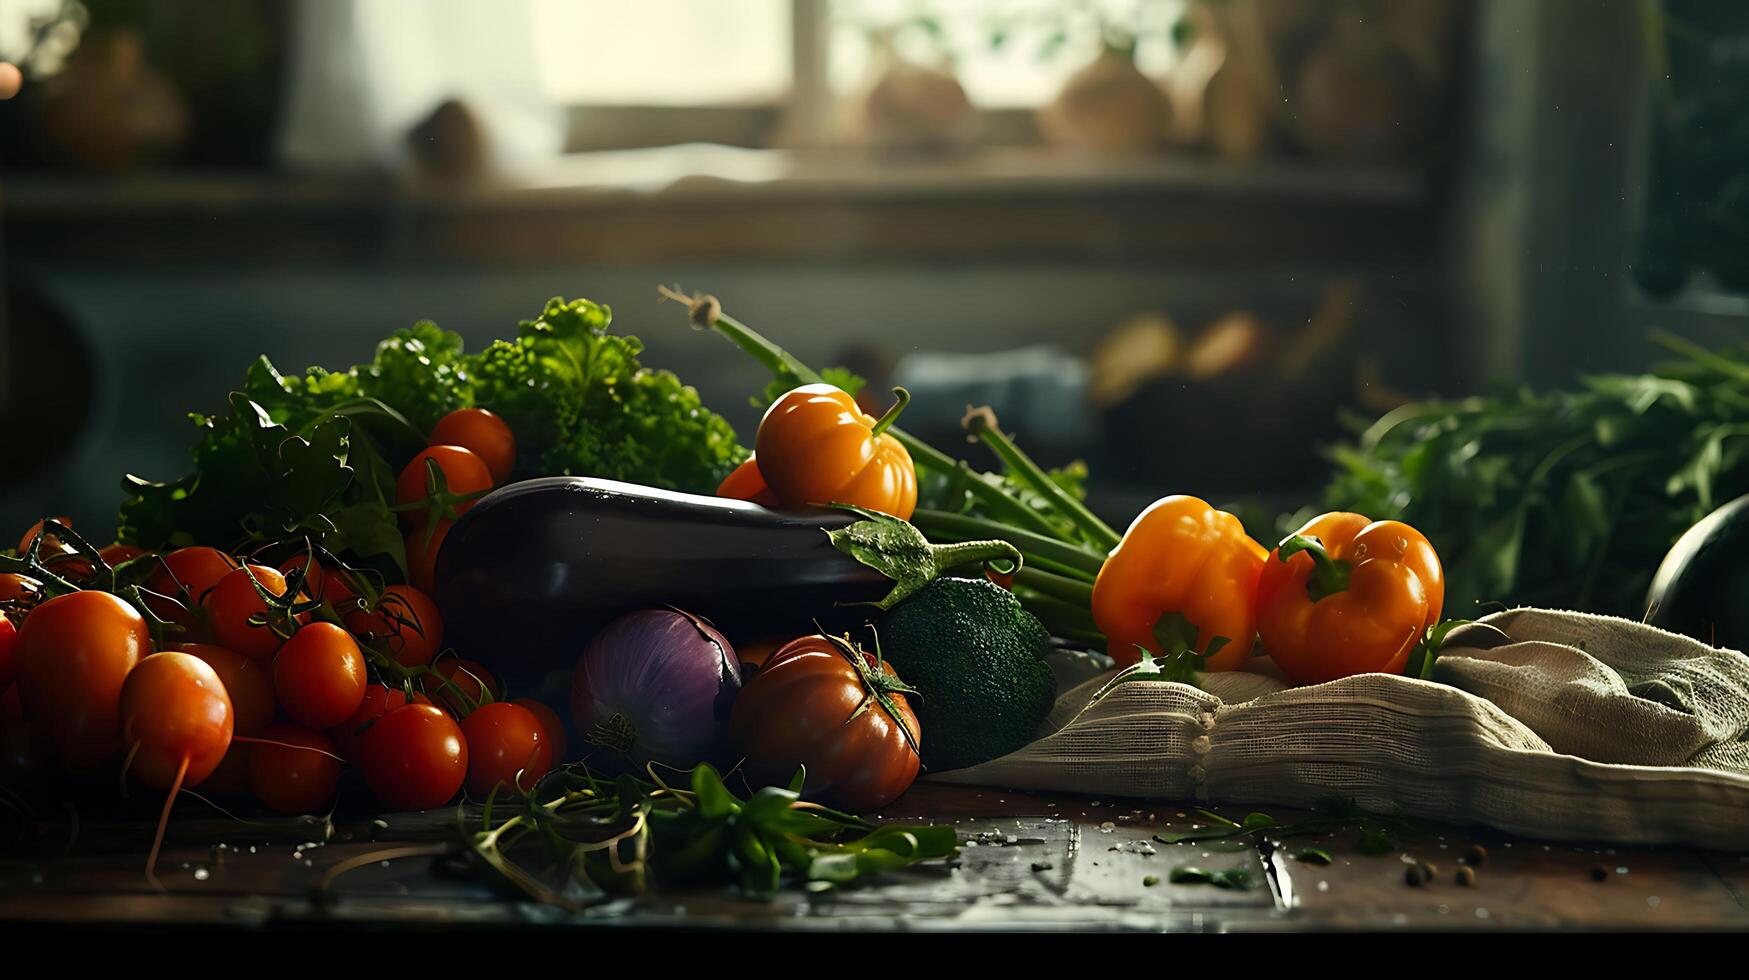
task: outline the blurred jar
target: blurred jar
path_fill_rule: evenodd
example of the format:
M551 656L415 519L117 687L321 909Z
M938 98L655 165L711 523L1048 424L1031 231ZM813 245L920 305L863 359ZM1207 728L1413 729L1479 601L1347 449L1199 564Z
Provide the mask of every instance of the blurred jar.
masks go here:
M1005 431L1018 433L1025 447L1048 456L1052 450L1073 454L1080 452L1099 434L1100 424L1088 401L1089 372L1083 360L1050 347L1038 346L988 354L917 352L902 357L893 369L893 383L907 388L913 398L900 424L923 438L951 446L968 406L991 406Z
M181 95L165 77L148 66L140 35L129 29L116 29L89 34L71 57L64 72L45 83L40 108L43 137L53 153L80 168L113 171L168 159L182 146L188 131L188 115Z

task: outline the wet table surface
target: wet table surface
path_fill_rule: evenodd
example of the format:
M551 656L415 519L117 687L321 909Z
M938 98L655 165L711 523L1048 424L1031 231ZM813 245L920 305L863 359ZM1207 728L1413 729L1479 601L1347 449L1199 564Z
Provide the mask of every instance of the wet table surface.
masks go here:
M455 811L344 820L227 818L190 800L180 800L158 871L166 892L154 892L141 871L150 828L140 821L85 821L70 852L44 857L42 842L0 853L0 923L107 923L294 927L313 924L401 928L540 926L784 930L1332 931L1337 930L1741 930L1749 928L1749 856L1676 849L1629 848L1527 840L1480 830L1417 824L1401 830L1386 853L1368 853L1352 828L1301 836L1265 834L1261 845L1168 844L1164 839L1212 823L1190 806L920 784L880 817L953 824L962 836L962 856L950 865L910 869L864 885L818 895L790 887L771 900L750 900L723 889L664 892L568 912L517 899L487 880L429 856L394 858L392 850L454 838ZM1233 887L1173 882L1174 871L1191 867L1226 875ZM368 856L370 860L334 880L324 896L314 895L314 884L334 865ZM1260 808L1289 831L1317 816L1276 808ZM1432 880L1409 884L1415 866L1431 864ZM1251 808L1220 807L1218 813L1242 821ZM46 820L39 835L72 829Z

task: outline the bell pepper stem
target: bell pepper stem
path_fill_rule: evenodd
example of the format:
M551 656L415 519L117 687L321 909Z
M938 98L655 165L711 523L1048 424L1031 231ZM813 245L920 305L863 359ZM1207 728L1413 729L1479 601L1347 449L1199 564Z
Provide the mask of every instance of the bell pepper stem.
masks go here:
M1351 570L1349 563L1333 558L1320 540L1314 536L1294 534L1283 540L1278 547L1277 555L1283 563L1300 553L1306 553L1314 563L1314 569L1307 583L1308 596L1315 602L1348 589Z
M887 431L910 401L911 397L906 389L896 385L892 390L897 400L894 405L885 412L871 429L870 438L877 438Z
M1094 547L1107 554L1121 542L1121 536L1070 493L1060 486L1001 430L992 411L983 408L970 411L962 422L969 433L983 441L1003 463L1006 469L1050 503L1052 508L1072 522Z

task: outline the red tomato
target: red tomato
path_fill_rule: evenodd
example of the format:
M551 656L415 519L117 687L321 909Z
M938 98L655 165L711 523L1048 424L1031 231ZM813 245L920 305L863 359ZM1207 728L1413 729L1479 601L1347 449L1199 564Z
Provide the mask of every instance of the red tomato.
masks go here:
M25 610L42 601L41 583L36 580L17 573L0 573L0 603L9 606L15 612Z
M435 604L426 593L412 586L397 585L386 588L376 611L355 611L344 616L345 625L366 644L386 653L402 665L410 668L430 664L441 648L443 636L443 621Z
M360 595L345 573L330 567L319 558L304 580L303 592L314 597L318 596L333 605L338 611L345 612L348 608L347 602ZM295 570L304 568L309 556L301 552L285 560L278 568L288 579Z
M129 672L151 651L148 625L139 612L115 595L84 590L46 600L32 610L19 631L16 650L17 681L27 716L32 724L49 735L65 763L74 767L87 767L104 760L120 745L119 708L123 684Z
M432 459L443 475L448 492L459 496L491 489L493 485L491 472L483 460L465 447L449 445L434 445L420 452L401 472L397 481L396 503L402 505L430 499L430 475L425 460ZM402 512L413 528L422 528L430 516L428 511L415 509ZM455 502L454 509L457 516L469 509L475 501Z
M72 554L74 551L72 547L62 542L59 537L53 534L49 534L43 537L39 553L40 557L45 560L64 554ZM33 539L43 532L45 521L39 520L30 527L19 540L17 551L21 556L27 552ZM72 523L70 519L64 516L51 518L63 526L71 529Z
M362 704L367 681L365 662L356 642L346 630L327 622L317 622L300 628L279 650L273 661L274 691L280 706L292 720L307 727L319 729L335 726L347 720Z
M283 642L280 635L266 625L251 625L250 618L268 613L268 606L257 591L249 573L274 596L283 597L286 591L286 582L278 570L266 566L250 565L230 571L204 594L202 604L213 640L219 645L256 659L272 658ZM308 613L297 618L300 623L308 621Z
M130 760L129 771L150 787L169 790L179 785L197 786L217 768L230 746L233 733L233 714L230 699L214 669L195 655L171 651L151 655L141 660L128 675L121 691L119 711L123 738Z
M344 757L356 763L359 759L363 736L375 722L385 714L409 703L406 693L400 688L389 688L379 684L368 684L358 709L349 718L328 732ZM414 692L412 704L432 704L424 693Z
M528 710L534 715L541 726L544 741L550 746L553 760L557 763L564 761L567 744L566 730L560 717L555 711L542 702L529 698L513 699L510 703L520 706Z
M113 567L148 554L147 550L131 545L123 544L118 542L107 546L99 550L99 556L107 564Z
M335 755L335 745L322 733L288 724L276 724L264 731L249 753L247 775L250 792L266 808L284 814L313 813L326 806L334 797L341 774L341 762Z
M433 663L431 672L420 677L422 686L435 702L448 708L458 715L465 715L482 702L482 682L494 701L500 699L503 691L502 684L490 670L479 663L461 658L453 654L446 654ZM439 677L449 680L448 686L441 681Z
M257 735L274 721L276 702L272 677L267 665L227 649L209 644L188 643L174 645L170 649L196 656L212 667L227 691L232 703L234 734L250 736Z
M422 810L444 805L452 799L463 784L468 768L468 745L458 725L444 712L435 706L414 704L399 707L380 718L363 737L361 767L367 785L383 804L402 810Z
M175 550L157 559L145 587L156 594L178 598L185 587L192 610L170 600L148 596L145 601L149 610L159 618L183 627L189 639L198 631L201 622L193 610L200 608L202 597L239 564L228 555L209 547L188 547Z
M4 611L0 611L0 693L10 689L16 675L16 660L17 628Z
M509 477L514 467L516 455L516 444L511 428L498 416L482 408L469 408L454 411L440 419L432 431L429 440L431 444L460 446L472 452L486 464L495 486L504 483Z
M424 527L413 530L406 538L405 545L408 561L410 584L428 594L435 592L435 564L443 542L450 530L453 522L448 520L441 520L428 538Z
M854 812L874 811L898 798L914 782L919 770L920 725L904 694L892 689L897 679L884 663L877 674L872 657L841 639L815 635L796 639L773 654L736 697L730 719L730 739L745 756L745 770L752 786L786 785L800 766L806 766L806 796ZM864 704L880 692L892 707L877 702Z
M460 727L468 746L469 762L466 786L473 796L484 799L498 786L500 793L526 794L553 765L552 748L545 741L540 720L526 708L506 702L495 702L481 707L462 719Z

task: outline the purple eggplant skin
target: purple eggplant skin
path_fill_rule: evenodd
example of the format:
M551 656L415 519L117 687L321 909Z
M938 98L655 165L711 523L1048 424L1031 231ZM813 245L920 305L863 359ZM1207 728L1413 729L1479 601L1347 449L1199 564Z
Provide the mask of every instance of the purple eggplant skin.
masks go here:
M451 528L436 559L433 596L444 618L446 644L513 677L530 677L573 664L594 632L611 620L632 610L673 606L702 616L731 636L748 636L769 629L802 629L815 620L832 621L839 604L878 600L892 585L885 577L835 549L825 533L858 520L854 514L830 509L774 510L744 501L682 493L592 478L548 477L510 484L480 499Z

